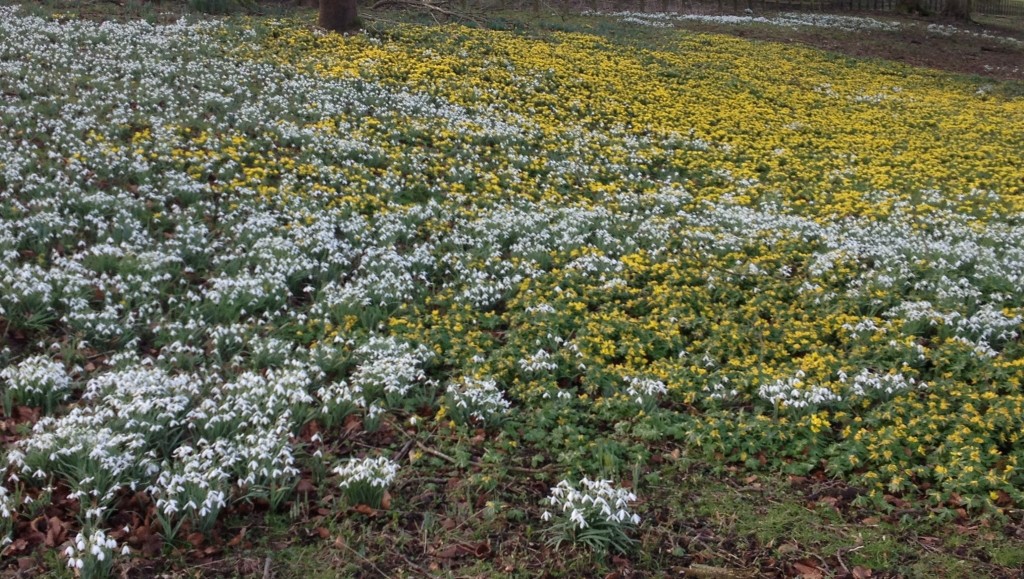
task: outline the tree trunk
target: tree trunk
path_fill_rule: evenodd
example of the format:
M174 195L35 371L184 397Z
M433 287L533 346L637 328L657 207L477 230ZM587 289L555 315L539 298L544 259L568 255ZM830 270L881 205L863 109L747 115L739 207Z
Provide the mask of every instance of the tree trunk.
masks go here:
M905 13L913 15L924 15L926 12L923 5L922 0L898 0L898 4L899 10Z
M970 0L946 0L942 13L946 16L966 21L970 20L970 10L971 12Z
M357 4L356 0L319 0L319 15L318 22L319 26L330 31L339 32L347 32L358 28L359 24L357 10Z

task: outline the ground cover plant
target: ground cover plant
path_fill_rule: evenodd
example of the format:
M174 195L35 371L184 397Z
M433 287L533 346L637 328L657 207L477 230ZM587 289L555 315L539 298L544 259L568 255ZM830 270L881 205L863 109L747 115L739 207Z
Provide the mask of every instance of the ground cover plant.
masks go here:
M860 544L829 542L824 556L810 558L811 535L782 544L743 515L721 523L741 535L717 543L703 521L719 516L686 493L702 480L741 482L737 492L783 493L762 477L789 476L817 508L877 530L883 524L929 547L942 524L983 535L972 546L970 572L1008 573L1020 563L1024 405L1021 332L1024 313L1024 101L1019 84L970 79L888 63L858 61L799 47L647 27L646 46L581 31L507 31L385 23L356 36L325 35L297 20L96 23L0 7L0 356L5 476L0 491L0 539L7 568L101 576L116 564L140 574L214 558L253 542L245 530L292 521L310 541L329 538L346 559L330 574L442 573L441 566L535 576L539 560L549 573L690 569L714 563L780 574L897 572L922 556L885 546L881 531ZM805 506L770 502L761 522L785 528L804 523ZM948 571L930 558L919 572Z

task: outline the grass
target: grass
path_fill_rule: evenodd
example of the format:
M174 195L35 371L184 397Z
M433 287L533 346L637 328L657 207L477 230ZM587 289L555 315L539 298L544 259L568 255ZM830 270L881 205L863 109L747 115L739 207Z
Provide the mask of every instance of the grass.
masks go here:
M815 492L801 482L795 485L770 476L739 484L733 477L723 477L696 465L662 473L674 486L651 487L649 500L657 504L658 518L644 534L636 558L629 559L629 567L643 572L673 574L702 566L726 570L734 578L791 574L796 562L819 568L825 576L843 575L844 567L896 572L903 576L1009 576L1019 563L1020 548L1006 543L996 530L972 529L965 534L951 526L880 521L868 511L840 513L827 504L808 500ZM320 566L339 559L353 561L346 574L374 574L373 564L387 574L403 569L415 576L415 568L401 558L408 557L434 575L468 577L497 574L509 577L534 577L541 568L533 559L547 556L540 541L498 541L500 537L530 534L515 521L501 515L490 521L458 508L425 511L419 524L401 525L359 518L329 527L331 535L319 545L293 546L273 556L275 574L280 577L316 576ZM612 561L579 554L575 556L548 558L544 569L553 576L602 576L622 568ZM488 558L476 560L469 553L450 558L450 545L474 544L489 537L492 541ZM441 522L457 520L465 522L447 531ZM339 567L328 567L337 574Z

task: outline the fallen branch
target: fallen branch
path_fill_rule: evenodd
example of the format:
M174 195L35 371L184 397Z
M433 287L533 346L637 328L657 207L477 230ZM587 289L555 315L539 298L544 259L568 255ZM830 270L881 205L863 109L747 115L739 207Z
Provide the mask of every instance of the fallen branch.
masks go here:
M733 579L744 576L739 574L736 570L731 569L700 564L694 564L684 570L686 576L702 579Z
M432 14L439 14L455 20L466 22L471 22L479 25L483 25L483 16L467 12L458 11L448 8L442 3L433 2L429 0L379 0L367 9L371 11L387 7L398 7L425 11Z
M535 468L519 467L511 465L494 465L477 461L468 461L472 465L481 468L489 467L498 468L503 468L509 471L530 474L540 474L549 472L553 469L554 465L550 465L540 468ZM416 445L424 452L458 466L460 462L454 458L424 445L420 442L416 440Z

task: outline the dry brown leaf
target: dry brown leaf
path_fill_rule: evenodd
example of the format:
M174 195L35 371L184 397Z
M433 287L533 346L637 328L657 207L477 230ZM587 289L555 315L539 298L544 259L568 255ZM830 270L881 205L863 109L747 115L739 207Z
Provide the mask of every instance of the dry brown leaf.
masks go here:
M739 576L731 569L695 563L684 570L687 577L692 577L700 579L732 579Z
M839 500L837 497L825 496L827 497L821 497L818 501L819 504L835 508Z
M369 506L364 504L359 504L354 507L354 510L359 513L369 516L373 516L376 514L376 510Z
M855 579L867 579L871 577L872 573L871 569L861 566L856 566L851 570L852 574Z
M38 421L40 417L41 409L27 406L19 406L14 409L14 413L18 418L22 422L34 423Z
M4 554L8 556L17 554L18 553L26 551L29 545L28 541L23 538L19 538L10 543L6 549Z
M303 426L300 432L300 436L304 441L309 442L311 441L314 435L318 434L321 430L320 423L314 419Z
M363 422L357 415L349 415L345 420L343 431L346 436L353 434L363 429Z
M793 563L793 566L799 577L806 579L823 579L823 574L821 569L806 560Z
M315 493L316 487L310 479L302 478L297 484L295 490L299 494L310 494Z
M492 552L490 544L487 542L482 542L477 545L474 554L478 559L482 559L490 556Z
M228 541L227 547L235 547L241 544L245 537L247 529L247 527L243 527L235 537Z
M458 557L464 553L464 549L458 545L454 545L446 548L434 554L434 557L444 559L450 559Z
M61 520L56 517L51 517L48 521L44 544L50 548L54 548L64 542L66 535L66 530Z
M777 550L780 555L784 555L795 552L799 551L799 546L794 543L785 543L780 545Z
M150 535L142 546L143 555L147 557L154 557L161 554L163 543L162 539L157 535Z
M35 559L31 557L22 557L17 560L18 568L20 572L26 573L36 568L37 564Z
M909 503L903 499L900 498L893 495L887 495L884 495L884 499L889 503L899 508L905 508L909 506Z

